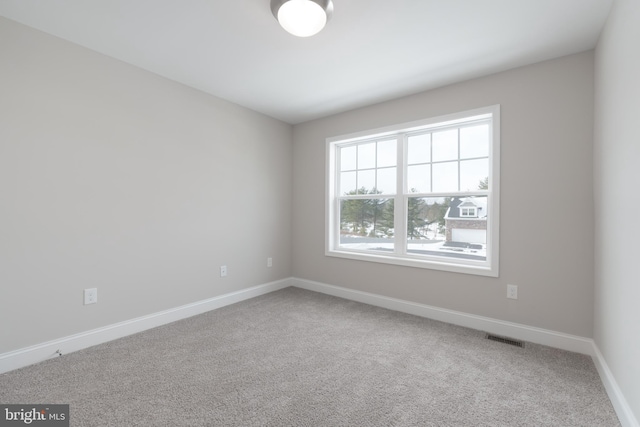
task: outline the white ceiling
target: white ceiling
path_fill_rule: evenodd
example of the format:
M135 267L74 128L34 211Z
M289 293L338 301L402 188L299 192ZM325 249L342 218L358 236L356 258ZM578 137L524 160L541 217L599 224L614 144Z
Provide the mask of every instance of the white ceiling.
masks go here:
M298 38L286 33L272 16L268 0L0 0L0 15L284 121L294 124L455 82L590 49L595 46L613 0L334 0L334 16L322 32L310 38Z

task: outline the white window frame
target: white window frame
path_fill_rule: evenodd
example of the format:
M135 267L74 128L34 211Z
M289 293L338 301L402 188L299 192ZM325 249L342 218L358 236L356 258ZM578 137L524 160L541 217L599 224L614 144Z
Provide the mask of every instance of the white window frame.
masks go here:
M500 104L472 110L345 135L327 138L326 143L326 174L325 255L334 257L462 273L495 277L499 277L500 159ZM380 195L380 198L395 198L395 209L396 227L394 252L379 252L368 250L357 250L340 247L340 202L337 152L339 146L387 138L397 137L397 191L395 195ZM406 187L406 148L407 134L463 124L491 118L489 150L489 189L466 192L426 193L422 194L410 193ZM442 197L451 195L460 196L486 196L490 214L487 219L487 245L486 261L478 261L407 253L406 222L406 208L409 197Z

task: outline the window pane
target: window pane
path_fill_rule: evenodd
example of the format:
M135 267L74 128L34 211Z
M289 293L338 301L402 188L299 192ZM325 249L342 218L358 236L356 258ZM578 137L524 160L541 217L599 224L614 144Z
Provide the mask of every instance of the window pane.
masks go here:
M480 160L460 161L460 191L474 191L480 189L488 175L489 171L489 164L488 159L478 159Z
M383 168L377 170L377 185L376 189L379 193L392 194L396 194L396 176L397 176L395 166L390 168Z
M375 168L376 144L374 143L369 143L365 144L357 145L358 157L358 169Z
M480 261L486 261L487 225L487 197L447 197L445 198L409 198L408 204L407 233L407 252L411 254L424 255ZM463 209L467 212L476 212L478 216L470 217L462 217Z
M433 152L433 161L442 161L458 159L458 129L447 130L447 131L435 132L432 134L433 142L432 140Z
M375 179L376 177L375 170L367 170L363 171L357 171L357 185L359 194L368 194L375 189Z
M488 215L487 206L487 197L483 196L481 197L455 197L451 198L449 211L445 218L445 242L442 248L442 252L446 252L447 256L456 258L486 260L487 226L487 219ZM467 209L467 213L475 214L473 217L462 217L462 213L463 209Z
M394 248L394 204L393 199L361 199L359 200L342 200L340 204L340 247L359 250L392 252Z
M397 154L396 144L396 140L395 139L391 140L383 141L378 142L377 147L377 167L381 167L396 166Z
M431 134L425 134L421 135L410 136L408 139L408 151L407 155L408 160L408 164L426 163L430 162L431 158Z
M444 163L433 164L433 182L432 184L433 192L439 192L458 191L458 162L448 162Z
M347 195L356 193L356 172L342 172L340 175L340 195Z
M411 197L408 200L407 213L407 253L420 254L438 255L440 247L444 244L444 220L448 207L448 198L423 198Z
M431 192L431 165L416 165L414 166L408 166L407 171L407 179L408 191L413 193L420 192Z
M356 157L357 151L356 153L357 147L355 146L348 147L344 147L340 149L340 171L355 170L356 168Z
M460 158L488 157L489 153L489 124L483 124L483 125L460 128Z

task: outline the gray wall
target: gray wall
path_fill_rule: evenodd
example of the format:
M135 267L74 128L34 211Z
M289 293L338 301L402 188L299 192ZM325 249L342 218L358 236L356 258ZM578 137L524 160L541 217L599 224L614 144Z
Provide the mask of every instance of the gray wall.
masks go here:
M291 126L7 20L0 17L0 326L0 353L291 276L291 193L292 130ZM83 288L98 287L99 304L83 306ZM221 280L218 267L226 263L230 276ZM273 256L274 268L266 269L266 257Z
M587 337L592 337L593 311L593 207L592 184L593 112L593 52L587 52L465 82L294 126L294 174L293 274L297 277L435 306ZM326 257L324 251L325 138L494 104L501 104L501 236L500 278L492 278ZM507 283L519 285L519 301L506 300Z
M640 51L637 44L640 39L640 3L635 0L616 0L596 51L596 96L594 169L596 250L595 255L595 340L637 420L640 420L640 311L638 307L640 300L640 283L638 279L640 225L635 213L640 211L640 169L637 164L640 157L640 134L638 123L640 108Z

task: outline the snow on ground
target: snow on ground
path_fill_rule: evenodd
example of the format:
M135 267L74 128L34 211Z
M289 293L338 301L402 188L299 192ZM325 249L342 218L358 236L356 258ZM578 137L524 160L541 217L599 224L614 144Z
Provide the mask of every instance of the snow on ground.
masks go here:
M472 255L480 257L486 257L486 246L482 244L482 249L458 248L444 247L444 239L436 240L409 240L407 249L409 253L427 253L433 255L433 252L450 254L449 256L455 256L455 254L461 254ZM340 248L369 251L383 251L392 252L394 248L393 240L388 238L374 238L351 235L342 235L340 241Z

